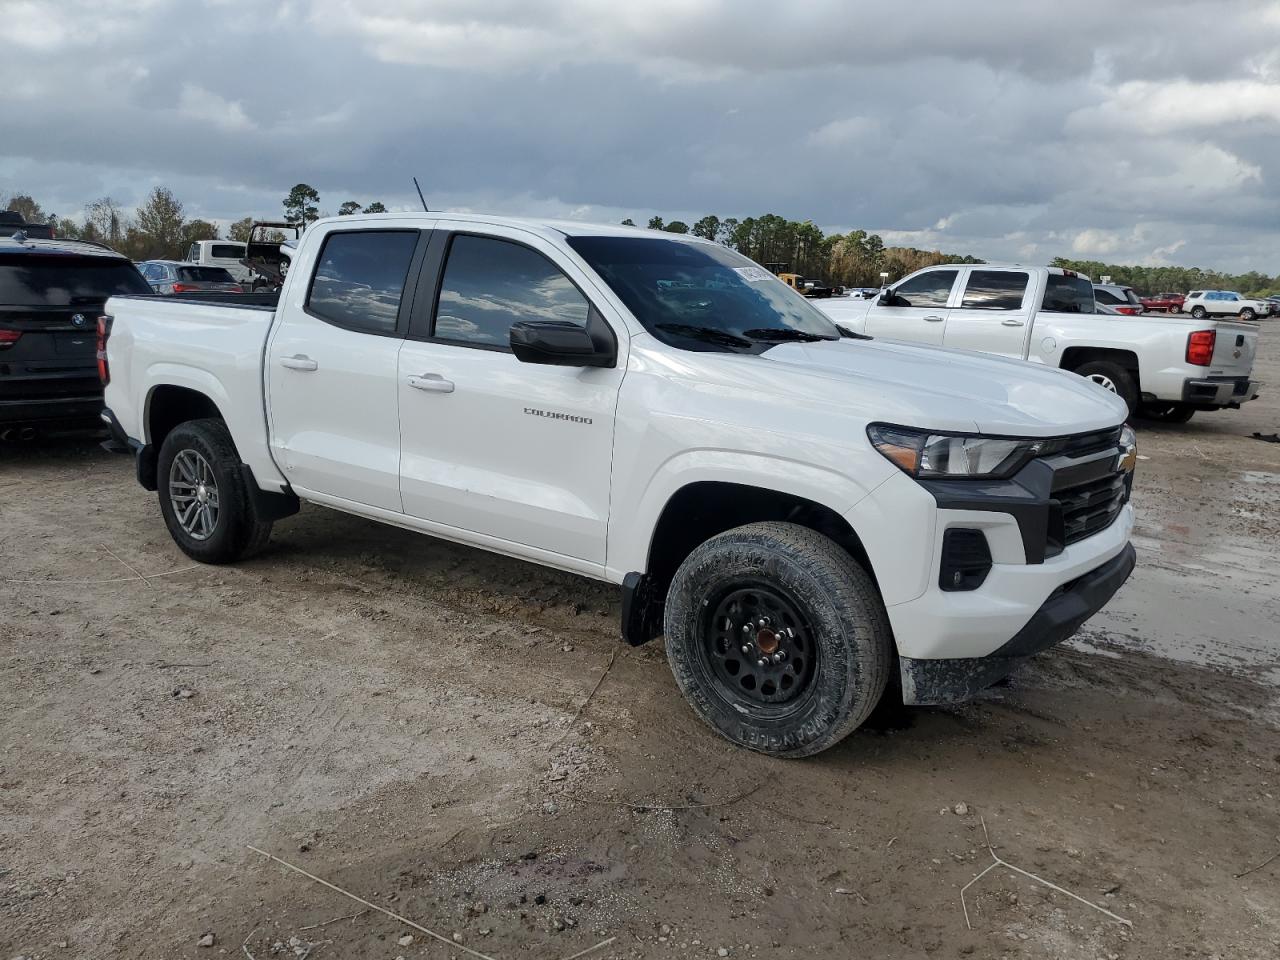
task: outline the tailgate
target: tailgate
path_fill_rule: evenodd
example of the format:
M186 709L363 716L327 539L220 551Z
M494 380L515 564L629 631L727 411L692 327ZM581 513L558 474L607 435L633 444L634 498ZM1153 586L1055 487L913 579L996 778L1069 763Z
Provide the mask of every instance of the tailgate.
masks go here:
M1209 372L1209 376L1224 376L1245 377L1251 374L1256 353L1258 334L1259 330L1256 324L1228 321L1218 321L1215 325L1216 332L1215 347Z

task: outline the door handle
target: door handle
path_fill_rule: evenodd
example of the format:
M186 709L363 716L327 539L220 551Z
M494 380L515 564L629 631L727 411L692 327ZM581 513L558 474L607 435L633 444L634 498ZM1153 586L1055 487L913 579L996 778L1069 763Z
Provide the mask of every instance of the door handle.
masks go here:
M930 315L923 318L926 322L941 322L945 319L943 316L935 315Z
M1002 321L1002 325L1010 327L1021 327L1025 325L1024 321L1013 319L1007 319Z
M280 360L281 365L286 368L301 371L314 371L318 369L318 363L314 360L301 354L288 357L282 357Z
M408 376L407 381L408 385L416 389L430 392L447 393L452 393L456 387L453 382L445 379L438 374L426 374L418 376Z

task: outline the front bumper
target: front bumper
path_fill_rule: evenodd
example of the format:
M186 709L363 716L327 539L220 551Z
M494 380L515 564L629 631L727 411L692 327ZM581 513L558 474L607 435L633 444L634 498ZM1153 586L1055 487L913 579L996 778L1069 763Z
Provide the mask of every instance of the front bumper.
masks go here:
M1182 402L1196 406L1213 408L1234 407L1257 397L1261 386L1260 382L1244 377L1189 379L1183 382Z
M1068 639L1087 620L1101 609L1128 579L1136 564L1136 553L1132 545L1127 542L1120 553L1097 568L1054 591L1015 635L992 654L973 658L932 659L900 657L900 668L904 703L917 705L951 703L965 700L1011 673L1026 658Z

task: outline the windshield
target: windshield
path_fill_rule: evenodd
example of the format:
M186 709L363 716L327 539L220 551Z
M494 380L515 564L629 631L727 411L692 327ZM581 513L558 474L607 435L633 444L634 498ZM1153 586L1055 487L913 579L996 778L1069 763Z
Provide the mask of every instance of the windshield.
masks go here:
M151 288L131 262L115 258L25 253L0 257L0 306L66 306L79 303L96 303L118 294L151 294Z
M1053 312L1082 313L1095 313L1094 287L1090 281L1084 277L1050 273L1044 295L1042 309Z
M788 286L760 266L720 245L684 242L665 238L580 236L568 238L568 244L586 260L649 332L664 342L687 350L760 353L781 342L839 339L839 331L829 319Z

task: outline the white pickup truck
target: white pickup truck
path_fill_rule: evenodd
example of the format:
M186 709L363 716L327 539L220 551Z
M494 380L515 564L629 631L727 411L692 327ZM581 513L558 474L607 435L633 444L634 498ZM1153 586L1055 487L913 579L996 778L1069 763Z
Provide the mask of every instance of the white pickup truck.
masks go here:
M909 275L872 300L832 299L818 304L834 321L854 331L885 338L1019 358L1074 372L1122 396L1132 414L1167 421L1186 422L1197 412L1237 407L1258 395L1259 384L1251 378L1259 328L1251 323L1184 315L1128 316L1095 312L1093 288L1087 276L1059 268L985 264L933 266Z
M273 525L304 501L622 585L622 636L635 645L662 635L677 682L698 716L734 743L778 756L806 756L831 746L860 724L887 689L911 704L961 700L1007 674L1020 660L1068 637L1113 595L1134 568L1130 495L1136 453L1123 402L1074 376L1024 363L846 336L805 298L750 261L715 243L645 230L466 216L393 214L320 221L304 233L276 306L139 297L113 297L99 326L107 422L118 445L134 452L140 484L158 492L163 518L179 547L198 561L226 563L264 546Z

